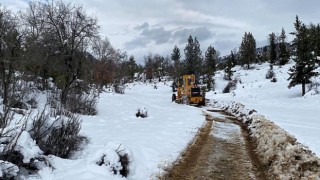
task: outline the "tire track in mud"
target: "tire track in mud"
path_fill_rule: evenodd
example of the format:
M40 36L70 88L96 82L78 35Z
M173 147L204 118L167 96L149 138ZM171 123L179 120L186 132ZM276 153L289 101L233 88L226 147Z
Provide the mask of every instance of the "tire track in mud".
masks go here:
M206 124L202 127L192 143L181 156L180 160L174 164L172 168L168 170L166 175L159 179L177 180L192 179L209 180L215 179L220 180L232 179L234 180L253 179L266 179L265 168L260 166L258 159L255 155L252 145L248 140L249 136L240 126L236 121L226 117L223 118L213 117L207 114L206 119Z

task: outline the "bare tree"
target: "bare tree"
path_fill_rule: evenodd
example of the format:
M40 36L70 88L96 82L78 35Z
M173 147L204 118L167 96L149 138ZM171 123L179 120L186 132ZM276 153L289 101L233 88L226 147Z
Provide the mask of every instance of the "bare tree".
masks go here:
M57 45L56 54L60 55L61 58L64 62L64 66L66 73L64 77L64 84L62 88L61 99L61 104L66 105L68 95L73 83L75 82L79 73L79 66L81 64L76 57L77 53L83 53L86 45L87 45L87 40L97 36L99 28L97 24L97 19L87 16L82 6L76 6L69 3L65 3L61 1L52 1L45 5L46 16L46 31L50 33L53 37L52 38Z
M18 27L18 23L15 17L10 12L0 5L0 79L1 91L3 99L3 103L5 106L9 106L10 90L12 93L12 86L10 86L13 82L14 71L14 67L15 63L14 62L18 60L20 54L22 38L17 28Z

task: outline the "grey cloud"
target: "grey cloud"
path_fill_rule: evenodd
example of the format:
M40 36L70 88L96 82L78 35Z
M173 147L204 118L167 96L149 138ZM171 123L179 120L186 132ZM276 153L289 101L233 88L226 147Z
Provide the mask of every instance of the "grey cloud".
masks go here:
M166 30L162 27L154 27L156 28L150 27L148 23L145 23L141 25L134 28L136 30L142 30L139 36L130 41L125 43L125 47L128 49L132 49L142 47L146 47L147 44L153 42L157 45L158 45L169 42L170 38L172 34L172 31Z
M141 34L142 37L149 39L153 41L157 44L162 44L168 42L172 33L173 32L165 30L163 27L159 27L161 28L147 29L143 30Z
M137 30L141 30L145 29L149 27L149 24L146 22L142 24L135 27L134 29Z
M173 39L178 41L181 45L181 43L185 43L190 35L197 38L199 41L206 40L212 37L213 35L213 34L208 28L204 27L198 27L200 28L196 28L184 29L178 30L173 33Z
M125 47L129 49L132 49L142 47L146 47L147 44L153 42L157 45L158 45L170 42L177 42L180 44L186 43L188 38L191 34L193 37L197 37L198 41L203 41L211 38L213 35L209 28L204 27L192 28L188 28L176 30L167 30L162 27L158 27L152 28L145 26L143 26L148 28L143 29L139 36L132 40L126 43L125 42Z

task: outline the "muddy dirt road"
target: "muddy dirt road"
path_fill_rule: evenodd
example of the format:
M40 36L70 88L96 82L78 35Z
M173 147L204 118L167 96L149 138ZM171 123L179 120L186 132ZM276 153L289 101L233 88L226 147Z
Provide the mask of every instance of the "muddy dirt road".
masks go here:
M248 140L248 136L237 123L237 121L220 114L212 112L207 118L205 126L200 129L200 131L195 140L184 153L180 161L178 162L169 170L167 175L160 179L180 180L184 179L209 180L228 180L259 179L266 179L266 176L264 172L264 168L260 166L258 161L254 154L254 152L251 147L252 146Z

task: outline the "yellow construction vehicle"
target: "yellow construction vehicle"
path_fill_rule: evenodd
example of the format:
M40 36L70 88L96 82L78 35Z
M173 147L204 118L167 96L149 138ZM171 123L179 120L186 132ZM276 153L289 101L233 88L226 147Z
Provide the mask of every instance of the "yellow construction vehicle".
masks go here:
M172 101L176 101L174 102L179 103L194 105L198 106L203 105L205 105L205 98L204 94L201 90L200 87L197 86L195 79L195 75L183 75L181 79L176 83L175 84L177 85L175 89L176 93L175 91L172 96Z

